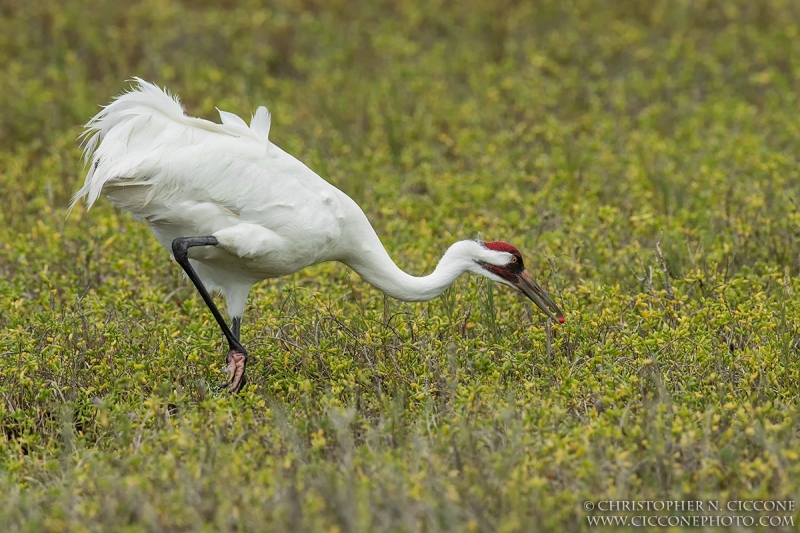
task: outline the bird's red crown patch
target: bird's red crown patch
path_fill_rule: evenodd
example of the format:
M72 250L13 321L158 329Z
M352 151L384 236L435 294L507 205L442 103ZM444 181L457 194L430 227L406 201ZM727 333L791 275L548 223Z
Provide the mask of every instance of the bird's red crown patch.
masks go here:
M496 251L505 252L518 255L519 253L518 249L511 245L507 243L498 241L492 242L485 242L484 245L489 249Z

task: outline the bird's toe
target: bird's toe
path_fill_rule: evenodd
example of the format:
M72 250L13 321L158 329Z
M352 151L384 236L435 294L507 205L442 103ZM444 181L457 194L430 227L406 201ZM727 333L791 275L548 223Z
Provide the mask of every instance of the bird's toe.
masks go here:
M227 360L228 365L226 370L229 374L228 389L231 393L237 393L243 388L246 383L246 377L245 373L247 357L246 353L245 353L232 350L228 353Z

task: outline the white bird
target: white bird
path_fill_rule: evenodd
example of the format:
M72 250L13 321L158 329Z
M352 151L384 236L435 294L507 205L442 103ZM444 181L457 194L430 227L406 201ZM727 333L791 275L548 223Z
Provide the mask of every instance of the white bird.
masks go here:
M361 208L349 197L269 140L270 116L265 107L258 107L248 126L238 115L219 110L222 124L187 116L179 100L156 86L135 77L136 85L108 105L86 124L84 158L91 164L83 186L74 196L71 208L83 197L89 209L102 192L116 206L149 223L153 233L185 271L212 312L228 342L227 368L229 390L237 393L245 383L246 351L238 339L247 295L255 282L287 275L319 262L340 261L356 271L362 278L391 297L406 301L428 301L441 293L462 273L472 272L517 289L531 299L552 320L564 322L563 312L529 275L516 248L506 243L463 240L450 246L431 275L416 277L403 272L390 258ZM219 290L225 298L231 322L230 328L211 299L208 290Z

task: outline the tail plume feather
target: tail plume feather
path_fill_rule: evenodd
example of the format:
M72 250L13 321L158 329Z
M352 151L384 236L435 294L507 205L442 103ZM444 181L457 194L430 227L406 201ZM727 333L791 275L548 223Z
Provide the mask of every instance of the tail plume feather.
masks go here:
M131 88L117 97L89 121L80 137L84 160L89 166L84 185L72 198L70 212L81 198L86 198L87 210L96 201L106 183L119 181L127 185L146 185L159 164L158 154L159 143L174 141L183 137L192 137L192 130L225 135L255 141L266 146L269 142L270 117L265 107L259 107L253 117L249 126L235 114L219 110L222 124L187 116L179 99L165 90L134 76Z

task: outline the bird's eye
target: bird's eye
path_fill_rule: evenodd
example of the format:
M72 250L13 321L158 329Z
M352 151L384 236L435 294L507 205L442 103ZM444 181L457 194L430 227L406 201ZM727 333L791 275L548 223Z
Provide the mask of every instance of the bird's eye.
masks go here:
M518 260L516 256L512 256L511 263L517 263Z

